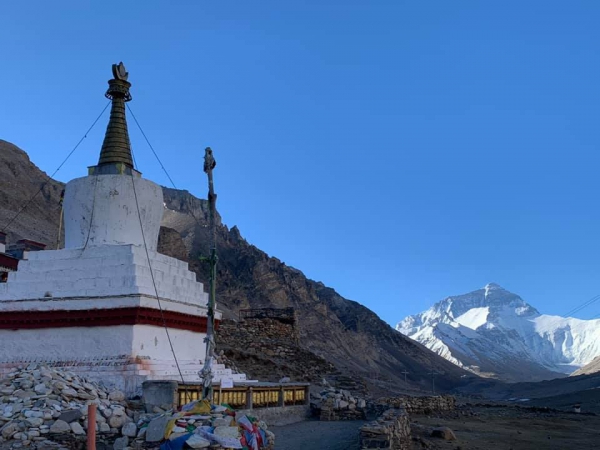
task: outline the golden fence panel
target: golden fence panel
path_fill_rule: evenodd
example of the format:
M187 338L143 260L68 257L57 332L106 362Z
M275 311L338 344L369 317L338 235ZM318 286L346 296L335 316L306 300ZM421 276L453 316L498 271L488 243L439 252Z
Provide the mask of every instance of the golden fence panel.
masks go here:
M250 386L238 387L222 390L215 388L213 394L213 403L218 404L227 404L236 409L246 408L248 397L251 391L252 399L252 407L257 408L306 404L306 397L307 387L292 386L254 387ZM202 398L202 385L180 385L178 388L178 394L179 406ZM283 399L280 398L283 391Z

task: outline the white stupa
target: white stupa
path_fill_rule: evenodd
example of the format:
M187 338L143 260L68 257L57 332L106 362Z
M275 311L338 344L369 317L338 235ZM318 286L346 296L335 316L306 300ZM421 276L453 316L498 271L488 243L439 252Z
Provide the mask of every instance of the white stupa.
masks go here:
M89 168L89 176L72 180L66 186L64 201L65 249L30 252L27 260L20 261L18 271L10 273L7 283L0 284L0 375L14 367L33 361L66 367L78 373L120 388L130 395L139 392L142 382L149 379L181 380L165 329L166 324L185 381L199 381L198 373L204 363L208 296L186 262L157 253L157 242L164 205L161 187L143 178L133 165L125 112L125 102L131 99L127 74L122 64L113 66L114 79L110 80L106 96L112 100L111 114L98 164Z

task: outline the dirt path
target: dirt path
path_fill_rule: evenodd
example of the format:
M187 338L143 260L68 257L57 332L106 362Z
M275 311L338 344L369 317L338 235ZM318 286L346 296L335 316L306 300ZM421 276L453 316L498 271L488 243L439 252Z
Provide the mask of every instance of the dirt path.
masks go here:
M276 439L275 450L359 450L358 438L360 426L366 422L359 421L323 422L319 421L311 420L290 425L277 427L268 428L275 433Z

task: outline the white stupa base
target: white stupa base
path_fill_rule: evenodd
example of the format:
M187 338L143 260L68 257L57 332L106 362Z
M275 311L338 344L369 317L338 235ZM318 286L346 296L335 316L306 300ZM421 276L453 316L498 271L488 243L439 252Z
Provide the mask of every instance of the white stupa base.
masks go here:
M10 274L8 282L0 284L0 373L32 361L61 366L90 378L121 389L131 396L141 393L141 383L146 380L181 379L165 329L166 324L185 382L200 382L198 373L204 363L208 296L186 263L149 250L150 264L144 248L133 245L102 245L89 248L31 252L28 260L20 261L18 271ZM160 307L156 295L156 289L160 300ZM221 320L218 312L215 319Z
M112 387L122 390L129 396L141 395L141 386L144 380L182 380L168 341L165 329L157 326L139 325L119 325L114 326L8 330L0 330L0 375L6 375L13 367L24 366L32 362L42 363L52 367L60 367ZM169 329L169 333L184 381L189 382L200 382L198 374L203 365L205 353L204 333L198 333L186 330Z

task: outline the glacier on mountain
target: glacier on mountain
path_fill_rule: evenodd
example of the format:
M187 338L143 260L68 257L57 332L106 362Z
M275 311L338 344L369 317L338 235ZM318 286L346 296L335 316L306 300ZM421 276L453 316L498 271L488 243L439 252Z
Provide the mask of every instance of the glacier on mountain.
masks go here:
M600 354L600 320L587 320L543 314L516 295L491 282L483 288L470 293L446 298L420 314L409 316L397 324L396 329L403 334L419 342L439 355L459 366L477 373L502 378L511 381L533 381L567 375L587 364Z

